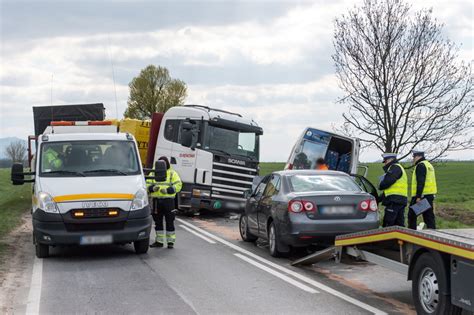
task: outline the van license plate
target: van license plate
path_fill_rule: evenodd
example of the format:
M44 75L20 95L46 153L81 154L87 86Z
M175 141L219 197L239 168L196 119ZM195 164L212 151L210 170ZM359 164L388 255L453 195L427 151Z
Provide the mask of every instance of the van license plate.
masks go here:
M108 244L112 243L112 235L95 235L93 236L82 236L80 239L80 244L83 245L103 244Z

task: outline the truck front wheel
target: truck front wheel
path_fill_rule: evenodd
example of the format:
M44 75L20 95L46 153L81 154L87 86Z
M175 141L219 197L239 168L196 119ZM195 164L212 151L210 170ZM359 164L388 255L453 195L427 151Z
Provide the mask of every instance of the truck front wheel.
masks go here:
M435 315L450 314L456 315L461 313L461 309L451 304L451 296L446 294L448 286L448 277L446 268L441 256L428 252L421 255L416 261L413 269L412 294L416 309L417 314L431 314Z
M150 241L148 237L147 239L136 241L134 243L134 247L136 254L146 254L149 248L149 243Z
M35 247L35 251L37 258L45 258L49 257L49 245L47 245L36 242Z

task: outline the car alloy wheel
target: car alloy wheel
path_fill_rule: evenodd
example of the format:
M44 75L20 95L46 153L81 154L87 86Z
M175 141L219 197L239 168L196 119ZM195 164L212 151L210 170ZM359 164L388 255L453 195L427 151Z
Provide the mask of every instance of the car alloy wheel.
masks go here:
M273 225L273 224L270 225L269 236L269 245L271 253L275 253L276 251L276 238L275 229Z
M247 234L248 220L247 216L243 216L240 221L240 232L243 239L247 239Z
M424 310L428 313L434 313L437 309L439 301L439 288L438 281L436 275L432 269L427 266L422 272L420 276L419 287L419 298L422 306Z

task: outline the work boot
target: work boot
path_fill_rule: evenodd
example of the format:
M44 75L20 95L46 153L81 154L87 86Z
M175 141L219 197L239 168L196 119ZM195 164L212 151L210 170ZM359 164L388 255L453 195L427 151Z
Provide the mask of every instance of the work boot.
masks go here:
M174 244L176 240L176 235L174 231L167 231L166 234L167 242L169 250L170 249L174 248Z
M164 246L163 243L157 242L155 241L154 243L150 245L151 248L162 247Z
M168 249L173 249L174 247L174 243L169 242L167 245Z

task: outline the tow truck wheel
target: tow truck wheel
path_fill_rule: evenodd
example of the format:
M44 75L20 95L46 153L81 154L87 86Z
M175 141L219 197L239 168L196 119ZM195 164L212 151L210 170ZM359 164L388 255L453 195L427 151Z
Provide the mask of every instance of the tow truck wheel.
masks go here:
M239 224L239 229L242 240L246 242L254 242L256 241L258 237L250 233L248 226L248 217L244 214L243 213L240 217Z
M136 254L144 254L148 252L149 247L149 243L150 241L148 237L147 239L136 241L134 243L134 247Z
M412 280L412 293L417 313L418 314L432 314L436 315L440 314L450 314L454 315L461 314L461 309L451 304L451 296L442 293L447 291L448 284L446 279L448 279L446 273L443 260L439 255L435 255L431 253L423 253L417 260L414 266Z
M35 245L35 251L37 258L45 258L49 257L49 245L42 244L37 242Z

